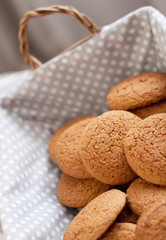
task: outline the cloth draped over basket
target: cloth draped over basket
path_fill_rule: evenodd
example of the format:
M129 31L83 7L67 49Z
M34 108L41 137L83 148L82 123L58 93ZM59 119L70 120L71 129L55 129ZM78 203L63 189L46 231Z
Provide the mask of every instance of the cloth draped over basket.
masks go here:
M100 32L92 38L71 50L52 59L34 70L29 71L27 77L13 84L10 91L0 97L0 216L3 232L7 240L56 240L63 239L63 235L67 226L71 220L79 210L66 208L59 203L57 198L56 187L58 181L61 173L57 166L51 163L48 153L48 146L49 140L53 132L59 127L68 121L79 116L92 114L97 115L109 109L106 102L106 97L110 89L116 84L125 78L142 72L155 71L166 72L166 21L165 17L152 7L144 7L133 12L112 24L103 27Z

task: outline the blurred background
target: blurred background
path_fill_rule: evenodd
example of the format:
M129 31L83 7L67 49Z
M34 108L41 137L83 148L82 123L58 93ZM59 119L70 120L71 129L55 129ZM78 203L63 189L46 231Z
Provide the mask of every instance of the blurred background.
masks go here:
M19 51L18 32L20 19L22 18L25 12L35 8L53 5L71 5L88 16L99 26L103 26L111 23L132 11L143 6L152 6L158 9L162 13L166 16L166 0L93 0L22 0L0 0L0 73L11 71L23 70L29 68L29 67L24 61L22 56ZM89 34L89 32L75 19L70 16L60 14L56 14L45 17L29 21L28 30L28 39L31 53L43 62L45 62L76 42Z

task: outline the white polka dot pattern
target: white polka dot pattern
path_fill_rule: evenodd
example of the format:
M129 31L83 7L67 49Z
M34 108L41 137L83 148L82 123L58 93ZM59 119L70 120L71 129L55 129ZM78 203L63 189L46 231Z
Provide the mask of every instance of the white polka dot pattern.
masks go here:
M66 227L77 211L72 211L62 206L58 201L56 192L56 188L60 173L58 167L54 166L50 163L47 151L48 147L48 142L50 138L50 132L48 127L44 124L38 124L34 122L26 121L19 118L13 114L11 116L6 110L0 110L0 120L1 118L0 129L1 134L0 137L1 166L0 173L0 195L1 199L0 203L2 226L4 233L8 239L53 239L54 236L62 236L61 231Z
M28 78L14 88L12 92L1 98L0 121L0 162L1 166L0 171L0 215L3 230L6 240L14 239L21 240L55 240L63 239L63 235L66 228L72 218L79 211L63 207L58 201L56 191L56 186L61 173L58 168L49 161L48 150L48 143L52 132L67 121L81 115L88 115L92 114L96 115L108 110L106 100L106 96L111 88L120 81L125 78L142 72L151 71L166 71L166 48L165 44L166 38L166 20L159 12L150 7L146 7L132 13L112 24L104 27L100 33L94 38L88 41L82 45L63 55L53 59L34 71L31 71Z

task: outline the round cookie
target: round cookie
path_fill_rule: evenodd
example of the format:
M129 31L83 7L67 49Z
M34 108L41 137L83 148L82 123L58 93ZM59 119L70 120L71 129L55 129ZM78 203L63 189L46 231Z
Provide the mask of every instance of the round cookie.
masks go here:
M149 116L152 115L162 113L166 113L166 100L165 100L158 102L142 108L137 108L130 111L135 114L142 119L144 119Z
M132 211L138 215L141 215L144 210L144 208L150 207L155 201L158 201L159 202L166 198L166 187L162 186L155 185L147 182L140 178L137 178L130 186L127 191L127 199L130 207Z
M85 167L92 176L102 182L112 185L121 185L132 181L136 176L136 175L130 167L126 159L124 151L124 140L125 136L131 127L141 120L137 116L129 112L125 111L109 111L96 118L94 122L88 125L83 132L80 143L80 148L81 158Z
M59 200L63 205L70 207L83 207L93 199L99 195L109 190L110 186L106 184L102 183L97 180L92 178L90 179L78 179L65 175L63 175L60 180L57 187L57 192Z
M58 139L59 136L69 127L76 123L90 118L94 118L94 116L81 116L83 117L79 117L70 121L58 129L51 138L50 140L49 147L49 153L52 160L54 161L55 144Z
M131 223L136 224L138 219L138 215L137 215L133 212L132 212L128 206L125 206L125 207L118 217L116 221L118 222L127 223Z
M87 204L76 216L69 225L64 235L64 236L63 240L96 240L103 235L103 233L107 230L109 226L111 226L125 205L126 201L126 194L118 190L113 189L113 190L108 191L100 195Z
M59 136L57 141L55 142L54 149L54 156L52 156L52 160L57 163L57 164L62 171L66 174L73 177L81 179L87 178L91 178L91 176L87 171L83 164L81 159L79 150L79 146L81 135L82 132L87 125L93 121L95 120L93 119L87 119L80 122L78 122L68 128Z
M157 202L150 208L143 212L139 219L137 223L136 230L136 239L134 240L165 240L166 238L166 201L162 202Z
M157 102L166 98L166 74L164 73L156 73L152 72L150 73L145 73L135 76L129 78L122 81L112 89L109 93L107 97L107 101L110 108L115 109L124 110L133 109L146 106Z
M136 225L131 223L115 223L104 235L103 237L99 238L99 240L118 240L122 239L123 240L135 240L135 235Z
M154 184L161 185L166 185L166 113L161 113L163 114L152 115L138 123L130 129L125 138L125 152L127 160L131 167L139 176L145 180Z

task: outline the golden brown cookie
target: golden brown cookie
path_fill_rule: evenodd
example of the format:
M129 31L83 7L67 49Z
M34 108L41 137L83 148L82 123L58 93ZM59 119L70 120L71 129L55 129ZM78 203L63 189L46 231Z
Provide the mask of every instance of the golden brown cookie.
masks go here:
M131 127L141 120L137 116L129 112L125 111L109 111L94 119L96 120L89 124L88 125L83 132L80 143L80 151L82 160L84 165L90 174L95 178L102 182L112 185L119 185L127 183L133 180L137 176L132 170L127 162L124 151L124 140L125 136Z
M137 108L130 111L135 114L142 119L144 119L151 115L157 114L160 113L166 113L166 100L165 100L158 102L142 108Z
M115 223L99 240L135 240L135 235L136 225L131 223Z
M120 110L125 110L138 108L146 106L157 102L166 98L166 74L164 73L142 73L144 74L137 75L124 80L114 87L110 92L107 97L107 101L110 108Z
M166 185L166 113L161 113L163 114L152 115L133 126L129 131L126 136L125 141L125 152L127 160L131 167L139 176L145 180L154 184L162 185Z
M103 233L107 230L109 226L111 226L125 205L126 201L126 194L118 190L113 189L113 190L108 191L100 195L87 204L77 215L70 224L65 232L63 240L96 240L103 235Z
M81 179L87 178L91 178L91 175L88 173L83 164L80 156L79 147L81 134L85 127L92 121L94 121L93 117L92 119L87 119L76 123L68 128L59 136L57 141L55 142L54 149L52 152L54 151L54 155L52 155L52 160L57 163L57 164L62 171L66 174L73 177Z
M140 178L137 178L130 186L127 191L127 199L130 207L132 211L136 213L137 215L141 215L144 210L144 208L150 207L155 201L158 201L159 202L166 198L166 187L162 186L155 185L147 182L144 180Z
M89 179L78 179L65 175L63 175L60 180L57 187L57 192L59 200L63 205L70 207L83 207L93 199L99 195L107 191L112 188L109 185L102 183L97 180L93 178Z
M166 201L161 202L157 202L152 206L151 204L151 208L147 209L142 214L139 219L137 223L136 230L136 239L134 240L165 240L166 238Z
M132 212L128 206L125 206L125 207L122 211L118 217L116 221L119 222L121 222L126 223L124 222L136 224L139 216L137 215L133 212Z
M55 144L59 136L69 127L75 124L76 123L87 119L94 118L94 116L81 116L83 117L79 117L70 121L58 129L51 138L50 140L49 147L49 153L52 160L54 161L55 155L54 157L55 148Z

